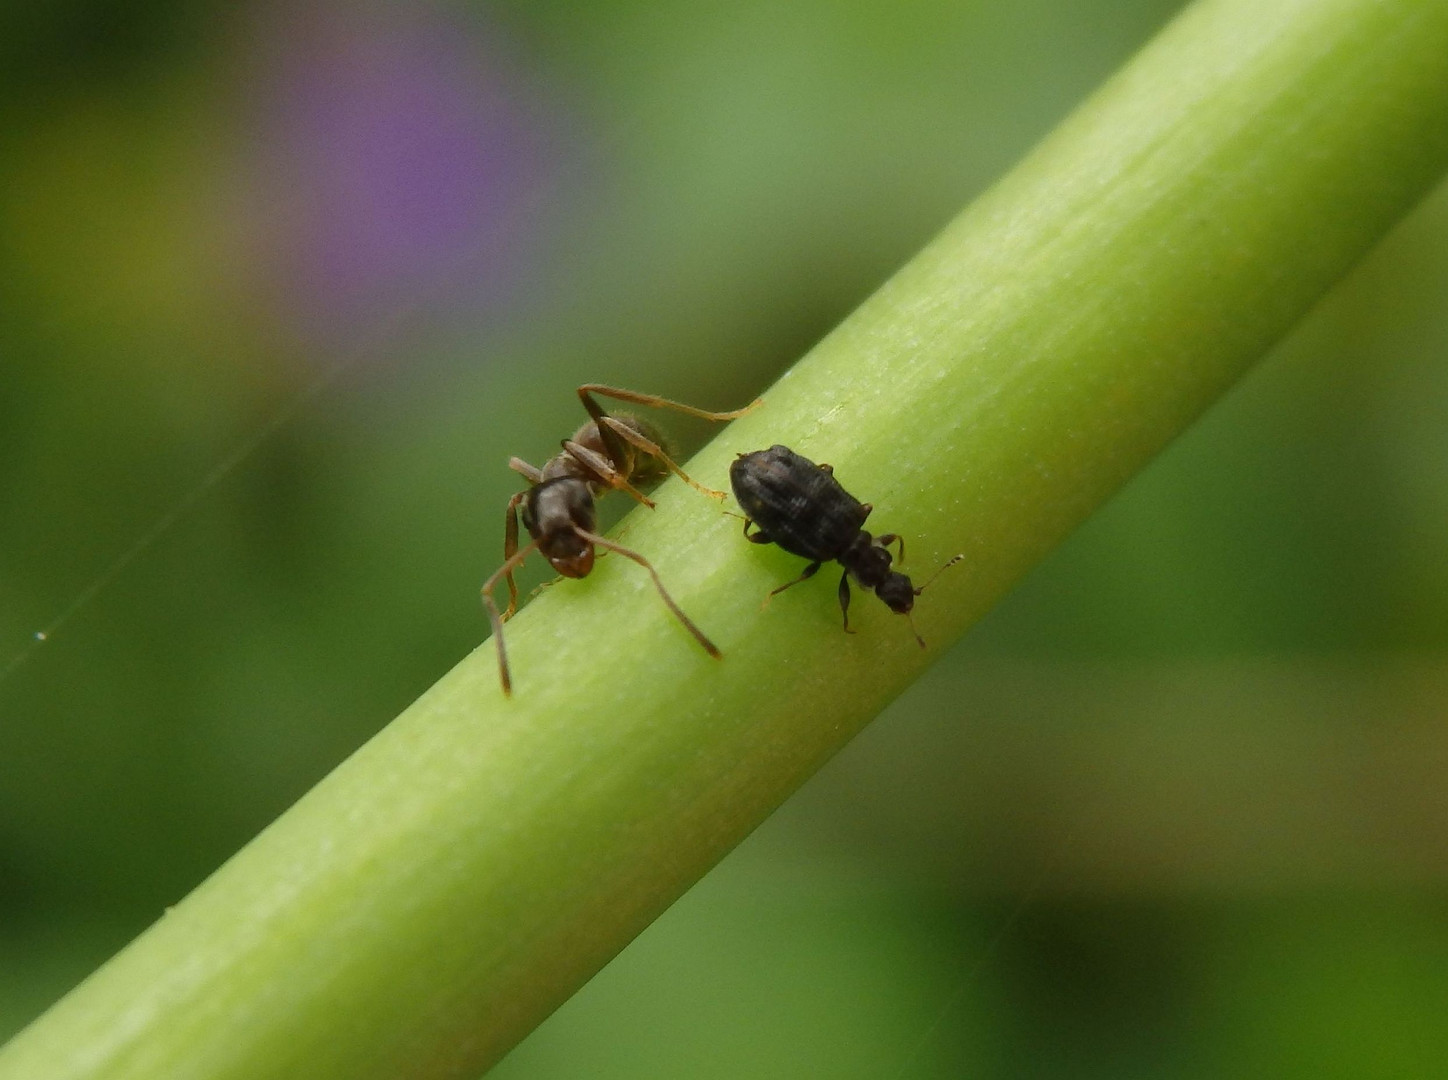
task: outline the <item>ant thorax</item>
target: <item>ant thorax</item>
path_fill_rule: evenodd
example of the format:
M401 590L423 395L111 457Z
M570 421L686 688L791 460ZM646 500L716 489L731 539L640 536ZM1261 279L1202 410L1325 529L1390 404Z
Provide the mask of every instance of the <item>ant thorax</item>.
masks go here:
M595 473L585 464L569 453L561 453L548 460L540 471L542 484L563 479L578 479L590 483L597 494L601 486ZM590 422L579 429L570 441L581 445L587 449L602 454L602 440L594 423Z

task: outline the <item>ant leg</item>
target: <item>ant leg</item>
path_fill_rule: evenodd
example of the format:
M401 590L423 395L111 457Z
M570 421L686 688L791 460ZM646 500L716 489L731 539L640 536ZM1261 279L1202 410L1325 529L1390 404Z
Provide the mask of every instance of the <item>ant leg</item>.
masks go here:
M543 478L542 470L515 456L510 458L508 465L510 469L522 475L530 484L535 486L541 483Z
M762 530L755 525L756 531L752 535L749 531L750 525L755 524L751 519L744 517L744 521L743 536L752 543L758 544L773 543L772 539Z
M876 538L875 542L879 547L888 548L891 543L898 543L898 554L895 560L897 565L903 565L905 556L904 551L904 543L903 536L895 534L885 534Z
M498 611L492 596L492 591L500 577L507 577L511 584L511 574L537 547L537 541L533 540L526 547L507 558L499 569L488 578L480 590L483 602L488 612L493 631L502 688L505 696L511 696L511 682L503 635L503 620Z
M807 566L800 576L772 590L767 596L772 597L793 586L809 579L821 568L823 562L817 561Z
M615 490L622 491L649 508L654 508L656 504L631 485L625 476L621 473L602 455L572 440L563 440L561 444L564 450L596 477L598 481Z
M517 507L527 496L528 491L515 493L509 500L505 513L505 536L504 551L505 565L516 554L518 547L518 530ZM516 612L518 600L518 593L511 569L504 575L509 592L509 602L506 610L501 617L504 622Z
M762 399L757 399L743 409L726 412L711 412L664 398L600 384L585 384L576 389L582 404L599 429L607 451L621 461L624 455L618 441L618 428L606 422L607 413L592 395L597 394L601 396L630 403L670 409L711 421L731 420L748 413L762 404ZM677 472L677 468L665 459L666 463Z
M645 394L601 384L586 384L578 387L578 394L586 410L595 421L603 419L604 411L590 396L594 394L629 403L669 409L706 420L721 421L732 420L747 414L763 404L762 399L757 399L744 408L725 412L712 412L653 395Z
M851 597L851 593L848 581L849 576L847 570L841 577L838 593L844 621L844 630L848 633L855 633L848 626L848 610Z
M668 469L696 490L712 498L722 500L727 497L725 492L706 487L694 480L677 465L664 451L660 446L632 428L612 416L604 415L597 422L601 430L607 429L638 449L662 462Z
M718 649L699 629L678 606L667 591L652 564L639 553L596 534L575 526L574 532L586 541L608 550L616 552L644 567L649 573L660 595L671 611L711 656L719 659L722 655Z

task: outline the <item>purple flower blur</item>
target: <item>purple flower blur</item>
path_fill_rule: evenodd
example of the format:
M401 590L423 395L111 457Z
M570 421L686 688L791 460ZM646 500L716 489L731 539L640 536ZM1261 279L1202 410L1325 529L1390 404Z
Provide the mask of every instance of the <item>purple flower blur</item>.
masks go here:
M348 343L417 304L433 310L465 295L469 307L496 306L530 248L528 238L543 206L539 188L550 166L550 138L531 88L499 39L484 23L426 6L321 5L279 9L264 28L263 52L271 56L263 77L262 144L258 152L261 234L270 238L262 257L279 279L285 304L307 333L333 345Z

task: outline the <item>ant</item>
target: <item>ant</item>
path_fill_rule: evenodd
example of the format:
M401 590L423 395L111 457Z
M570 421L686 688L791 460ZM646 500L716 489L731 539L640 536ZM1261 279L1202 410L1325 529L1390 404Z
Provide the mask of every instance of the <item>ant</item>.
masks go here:
M596 533L595 499L610 490L620 490L648 508L656 505L633 485L655 481L672 472L701 493L723 500L725 493L705 487L688 476L665 451L661 434L648 421L628 413L608 414L593 395L636 404L669 409L712 421L728 421L752 411L761 401L731 412L710 412L656 396L597 384L585 384L576 391L591 419L561 444L563 449L540 469L514 456L508 466L523 476L530 486L510 497L505 514L504 564L482 585L481 594L492 624L503 692L511 694L511 682L501 625L517 611L518 591L512 574L536 548L563 577L582 578L593 568L596 547L619 553L647 570L666 605L710 655L719 658L719 650L678 607L663 585L653 566L642 555ZM499 614L491 593L501 577L510 591L506 610ZM519 518L532 540L519 550Z
M898 562L904 564L904 538L893 533L874 537L862 528L873 507L850 496L833 476L832 466L814 463L781 444L768 449L739 455L730 467L730 480L736 499L746 515L743 535L754 544L774 543L790 553L812 560L799 577L769 592L771 597L813 576L826 561L838 561L844 568L838 592L846 632L852 633L847 620L851 594L848 580L853 575L859 586L873 590L892 611L909 617L915 600L940 572L964 559L964 554L952 557L925 584L915 588L908 576L893 569L890 544L898 544ZM926 647L911 619L911 630L922 649Z

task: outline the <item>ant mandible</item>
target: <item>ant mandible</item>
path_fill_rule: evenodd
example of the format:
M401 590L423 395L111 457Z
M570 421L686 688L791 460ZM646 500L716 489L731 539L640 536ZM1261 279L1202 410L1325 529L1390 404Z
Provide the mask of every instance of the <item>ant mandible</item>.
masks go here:
M530 486L510 497L505 514L504 564L482 585L481 594L492 624L503 692L511 694L511 681L501 625L517 611L518 591L512 574L536 548L563 577L586 577L593 567L596 547L615 552L647 569L664 603L711 656L720 657L719 651L678 606L663 585L653 566L642 555L596 533L595 499L610 490L620 490L650 509L656 505L633 485L656 481L671 471L699 492L722 500L726 494L701 485L686 474L665 451L661 434L648 421L628 413L609 414L593 395L630 403L668 409L712 421L727 421L746 414L762 403L759 399L742 409L726 412L710 412L664 398L599 384L585 384L576 391L591 419L561 444L563 449L540 469L514 456L508 466L525 478ZM501 577L509 589L509 605L500 615L491 594ZM520 517L532 540L522 548L518 547Z
M811 461L778 443L769 449L739 455L730 467L731 486L745 517L744 536L753 543L775 543L784 550L811 560L799 577L769 592L771 597L813 576L826 561L837 561L845 568L837 590L846 632L851 632L848 623L851 575L863 587L872 590L893 611L910 617L914 601L940 572L964 559L963 554L952 557L924 584L916 588L907 575L893 569L892 563L904 560L904 538L893 533L874 537L862 528L873 507L851 496L834 477L832 466ZM911 619L911 630L922 649L926 647ZM898 558L893 561L889 547L898 543ZM751 523L758 531L749 533Z

